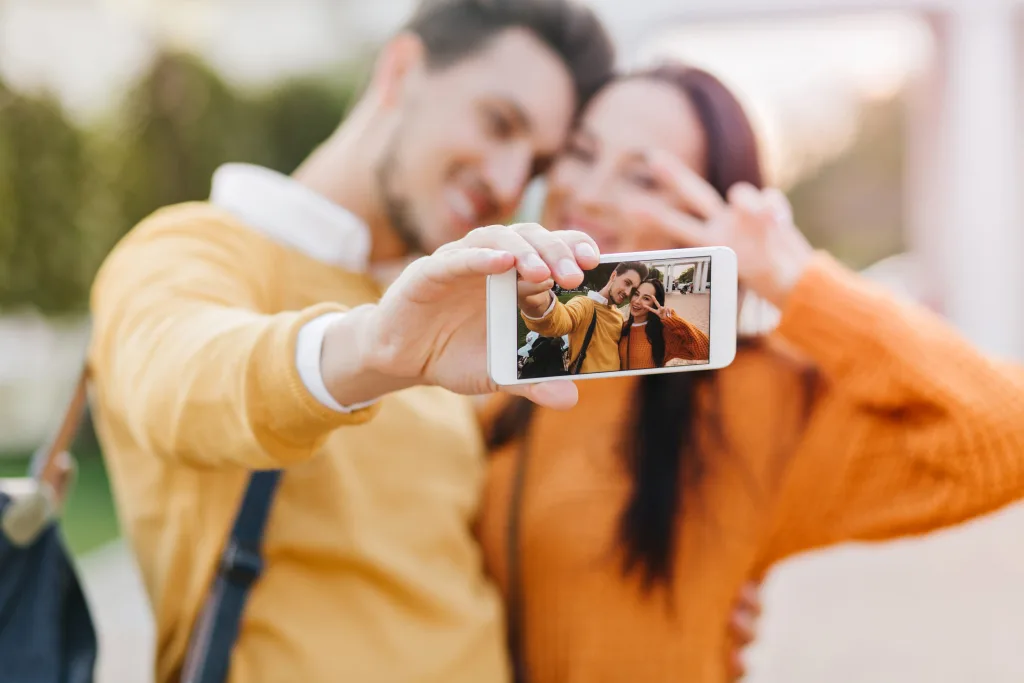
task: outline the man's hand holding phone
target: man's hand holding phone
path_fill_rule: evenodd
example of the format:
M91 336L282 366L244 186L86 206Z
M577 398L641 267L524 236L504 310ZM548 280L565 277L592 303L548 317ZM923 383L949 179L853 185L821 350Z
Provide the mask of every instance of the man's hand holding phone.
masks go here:
M554 281L550 278L540 283L533 282L520 278L517 286L519 308L527 317L541 318L551 305Z
M538 298L555 283L567 288L578 287L583 280L583 270L591 270L599 264L599 252L595 241L579 231L551 232L534 223L480 228L409 265L377 304L358 307L338 319L326 332L320 365L328 391L344 406L359 403L408 386L433 384L464 395L479 395L499 390L488 374L486 277L516 269L519 279L535 288L531 295ZM500 388L551 408L570 408L578 398L575 386L569 380L533 385L510 386Z

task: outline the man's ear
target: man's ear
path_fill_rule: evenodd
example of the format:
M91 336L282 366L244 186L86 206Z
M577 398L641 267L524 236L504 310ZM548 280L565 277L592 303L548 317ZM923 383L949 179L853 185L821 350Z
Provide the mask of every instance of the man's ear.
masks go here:
M396 106L401 100L403 90L407 87L409 80L422 70L425 54L423 44L419 37L412 33L403 32L391 39L383 48L375 66L372 87L378 94L383 105L387 107Z

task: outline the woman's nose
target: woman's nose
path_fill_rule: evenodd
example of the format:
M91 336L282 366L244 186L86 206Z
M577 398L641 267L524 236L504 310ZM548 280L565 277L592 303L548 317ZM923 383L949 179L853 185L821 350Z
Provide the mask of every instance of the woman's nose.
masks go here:
M611 203L611 178L606 169L595 168L582 179L577 190L577 199L582 204L598 207L605 206Z

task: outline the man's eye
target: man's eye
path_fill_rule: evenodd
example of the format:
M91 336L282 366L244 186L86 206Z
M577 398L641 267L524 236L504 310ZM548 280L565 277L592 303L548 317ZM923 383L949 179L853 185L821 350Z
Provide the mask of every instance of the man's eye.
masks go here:
M493 135L499 138L506 138L511 136L514 131L514 127L510 119L502 113L493 110L488 112L487 118L488 122L488 128Z

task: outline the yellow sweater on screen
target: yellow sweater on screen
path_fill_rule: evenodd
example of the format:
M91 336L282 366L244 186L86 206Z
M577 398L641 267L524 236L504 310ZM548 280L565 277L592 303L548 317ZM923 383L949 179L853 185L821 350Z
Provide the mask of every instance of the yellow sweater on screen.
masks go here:
M483 475L482 444L471 400L437 388L416 388L388 395L372 407L348 414L323 407L304 387L295 365L296 337L302 324L320 315L377 300L381 290L367 275L343 270L276 242L209 203L194 203L163 209L143 222L113 251L100 272L93 291L94 337L89 359L94 379L93 406L122 525L135 553L156 620L156 683L177 681L187 643L252 468L285 468L265 536L266 571L251 593L232 660L232 683L484 683L507 681L503 618L499 597L485 576L471 529Z
M553 307L541 320L522 317L528 329L546 337L557 337L569 335L570 347L570 365L575 362L582 348L588 330L596 311L597 319L594 333L579 373L614 372L620 370L619 345L624 319L620 312L610 304L603 304L588 296L576 296L566 304L556 300Z

